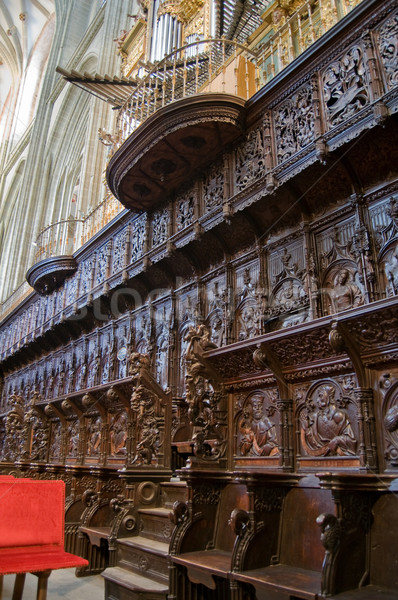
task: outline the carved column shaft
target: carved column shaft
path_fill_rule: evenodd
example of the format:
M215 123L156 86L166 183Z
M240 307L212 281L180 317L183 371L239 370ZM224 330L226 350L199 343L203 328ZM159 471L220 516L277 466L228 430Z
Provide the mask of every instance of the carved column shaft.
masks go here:
M277 407L280 412L280 423L279 432L280 446L282 449L282 466L285 468L291 468L293 465L293 443L292 434L293 436L292 413L293 401L289 399L282 400L277 401Z
M376 434L374 411L373 392L372 388L356 388L354 391L359 409L358 420L359 418L360 444L360 452L361 464L362 466L372 470L377 469Z

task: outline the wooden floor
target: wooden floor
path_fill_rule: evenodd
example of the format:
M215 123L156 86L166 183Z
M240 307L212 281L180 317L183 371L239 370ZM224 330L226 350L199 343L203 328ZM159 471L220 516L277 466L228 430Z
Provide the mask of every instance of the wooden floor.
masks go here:
M104 600L104 578L100 575L76 578L75 573L75 568L71 569L63 569L52 572L48 581L48 585L47 600ZM25 582L23 600L36 600L37 582L37 578L31 574L27 574ZM3 600L11 600L15 577L14 575L8 575L4 577L3 592Z

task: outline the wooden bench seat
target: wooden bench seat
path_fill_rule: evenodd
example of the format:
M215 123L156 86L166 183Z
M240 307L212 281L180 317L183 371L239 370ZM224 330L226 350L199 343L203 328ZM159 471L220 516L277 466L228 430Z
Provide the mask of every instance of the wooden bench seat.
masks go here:
M229 586L229 574L232 568L233 551L237 536L231 528L229 522L233 508L247 509L247 498L245 494L245 486L234 483L228 483L220 490L219 502L205 505L195 505L193 510L192 523L186 530L180 545L180 552L172 555L171 559L176 568L185 567L188 579L193 586L201 584L216 594L222 595L219 587ZM186 595L190 594L189 590L185 590Z
M203 550L205 551L188 552L181 556L177 556L173 557L173 563L186 567L188 576L191 582L196 583L202 583L211 589L216 589L215 580L214 582L213 575L227 579L228 574L231 569L231 552L226 550Z
M332 595L330 599L337 600L398 600L398 546L397 542L398 528L398 493L382 492L373 505L371 525L367 537L367 563L363 565L362 584L355 589Z
M378 586L372 585L368 585L357 589L348 591L331 597L335 600L398 600L398 590L388 589Z
M321 532L316 520L321 513L334 513L335 507L331 492L314 487L294 487L287 493L283 504L279 534L277 554L272 557L270 562L258 568L231 573L231 578L238 582L249 584L255 588L257 600L316 600L321 596L322 566L325 550L320 540ZM264 529L263 536L264 549L267 545L267 535ZM254 561L248 557L248 563ZM259 554L258 545L255 552Z
M282 591L294 597L298 594L300 599L307 600L317 600L320 592L320 573L317 571L312 571L298 567L293 567L280 564L241 573L234 573L233 577L236 581L240 581L244 583L255 584L258 600L262 598L271 600L273 599L272 592L275 592L277 598L280 598L280 592Z
M46 600L47 580L52 570L87 565L87 561L79 556L64 551L65 486L64 481L39 481L24 479L0 479L0 580L7 574L16 574L13 600L21 600L26 573L34 573L38 578L37 600Z

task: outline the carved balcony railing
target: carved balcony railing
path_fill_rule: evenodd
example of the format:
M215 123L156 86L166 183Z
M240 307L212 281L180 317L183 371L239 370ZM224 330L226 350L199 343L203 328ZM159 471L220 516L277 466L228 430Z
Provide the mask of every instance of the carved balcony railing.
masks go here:
M71 256L76 246L76 240L80 238L80 224L83 223L83 219L77 219L72 217L51 224L41 230L36 240L36 251L34 259L35 264L40 261L51 257L64 255Z
M287 66L363 0L306 0L291 16L283 7L286 3L282 3L278 22L264 31L263 40L253 42L253 48L225 38L200 40L186 45L175 50L150 68L144 77L137 79L137 87L119 111L117 142L112 149L115 150L149 117L160 109L175 101L199 94L208 93L225 93L248 99Z
M88 214L83 221L81 239L78 247L83 245L124 209L121 203L108 191L103 201L92 210Z
M246 46L237 42L224 39L208 39L196 41L179 48L154 65L138 83L136 88L120 110L118 120L118 127L121 143L152 115L160 109L175 101L185 99L195 95L206 93L225 93L247 99L258 90L257 55Z
M32 289L26 280L22 284L17 287L0 305L0 320L4 319L4 318L16 308L17 308L20 303L32 293Z
M28 271L26 277L29 284L37 291L42 294L50 293L56 287L63 282L65 278L74 273L77 267L73 254L118 214L123 208L113 195L108 191L103 201L90 212L84 219L69 218L49 225L40 232L36 240L36 251L33 265Z

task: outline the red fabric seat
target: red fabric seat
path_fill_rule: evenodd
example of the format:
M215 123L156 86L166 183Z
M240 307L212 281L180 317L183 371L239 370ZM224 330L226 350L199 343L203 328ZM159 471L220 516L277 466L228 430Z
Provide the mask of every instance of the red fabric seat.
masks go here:
M0 477L0 578L6 574L17 574L14 590L13 600L19 600L22 595L25 572L35 573L39 578L37 600L45 600L48 575L55 569L75 567L88 565L88 561L78 556L65 552L64 547L65 491L64 481L40 481L25 479L14 479L8 476Z

